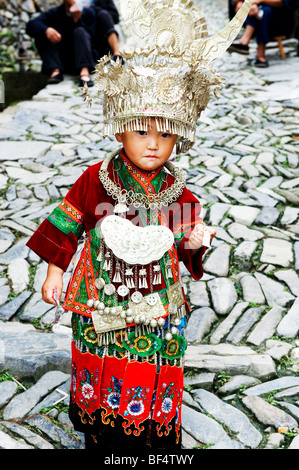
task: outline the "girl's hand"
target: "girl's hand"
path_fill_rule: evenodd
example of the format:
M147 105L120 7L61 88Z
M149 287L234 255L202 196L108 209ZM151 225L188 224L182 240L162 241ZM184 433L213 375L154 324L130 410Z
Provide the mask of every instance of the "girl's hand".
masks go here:
M63 270L52 263L49 263L47 277L42 287L42 298L45 302L50 304L57 305L56 301L54 299L54 291L57 290L57 299L60 300L62 292L63 286Z
M204 225L205 224L197 224L194 228L189 238L189 248L193 250L197 250L203 246L204 234L204 232L208 232L210 236L210 240L208 241L211 241L216 234L216 232L214 229Z

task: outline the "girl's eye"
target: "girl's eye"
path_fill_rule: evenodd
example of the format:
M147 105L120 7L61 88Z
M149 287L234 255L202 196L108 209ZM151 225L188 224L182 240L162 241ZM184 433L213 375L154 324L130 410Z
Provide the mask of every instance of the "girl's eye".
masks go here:
M160 137L167 138L172 135L169 133L164 133L160 135L162 136Z
M135 132L139 133L138 134L142 136L147 135L147 132L142 130L139 130Z

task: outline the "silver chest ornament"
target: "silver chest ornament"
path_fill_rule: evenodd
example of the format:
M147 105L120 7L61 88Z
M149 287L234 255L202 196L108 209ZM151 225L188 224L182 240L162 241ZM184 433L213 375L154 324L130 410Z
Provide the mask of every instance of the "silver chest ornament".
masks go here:
M143 227L136 226L127 219L114 215L109 215L101 222L101 233L104 246L113 253L116 259L116 272L112 281L107 283L101 275L94 281L98 290L112 299L118 295L122 300L129 295L127 307L117 306L108 306L102 301L89 298L87 305L93 309L92 318L95 329L98 334L131 326L142 325L149 328L163 327L165 323L165 316L167 315L158 292L151 292L144 296L138 288L147 288L146 273L145 266L155 263L152 269L152 278L149 284L156 285L161 284L161 269L158 261L172 248L174 241L174 236L171 230L164 226L150 225ZM169 314L176 317L182 316L184 300L181 284L177 282L170 288L169 309ZM108 258L112 261L112 256L106 251L103 268L108 273L112 264L106 262ZM139 274L139 282L134 282L136 265L140 265ZM173 331L169 331L165 334L170 338L176 331L173 327ZM126 266L121 275L121 263ZM135 290L130 296L130 288ZM117 282L121 285L116 287ZM176 324L180 323L179 319Z

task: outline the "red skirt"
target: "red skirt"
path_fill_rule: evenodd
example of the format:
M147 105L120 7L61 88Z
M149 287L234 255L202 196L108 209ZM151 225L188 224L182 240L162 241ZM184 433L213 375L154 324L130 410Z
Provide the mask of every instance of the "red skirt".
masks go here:
M181 442L181 411L183 388L182 342L174 339L170 348L161 355L161 350L153 353L155 347L151 347L151 355L133 354L137 351L124 350L117 346L118 343L103 348L99 351L85 346L81 340L83 335L78 340L77 325L73 326L74 340L72 344L72 375L70 399L70 418L76 430L88 434L94 445L104 449L111 448L115 449L142 448L167 449L180 448ZM89 347L92 345L92 323L89 328L85 328L85 334L88 330ZM174 355L174 359L168 359L167 355ZM140 336L140 342L146 337Z

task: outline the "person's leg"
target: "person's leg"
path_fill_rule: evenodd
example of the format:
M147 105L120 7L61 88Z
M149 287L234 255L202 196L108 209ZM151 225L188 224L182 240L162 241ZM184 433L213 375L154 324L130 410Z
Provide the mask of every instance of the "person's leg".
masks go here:
M249 44L251 40L255 33L255 22L256 18L248 17L245 23L245 28L243 34L238 41L235 42L231 44L231 45L228 49L229 52L236 52L241 54L248 55L249 53Z
M97 12L97 24L96 47L99 54L99 58L110 53L114 56L121 56L119 49L119 37L114 25L113 19L109 12L105 10L101 10Z
M63 80L63 72L64 68L61 59L58 45L53 44L46 38L36 38L35 43L40 56L42 61L42 72L49 75L48 83L58 83Z
M255 66L260 67L268 67L268 62L266 56L266 44L271 40L269 35L273 14L274 8L267 6L263 6L263 14L262 18L258 22L258 26L256 30L257 51L256 56Z
M82 27L79 27L74 30L73 35L74 62L74 66L77 74L78 72L81 80L80 85L85 85L81 82L86 82L88 86L92 86L93 83L90 77L90 72L94 70L95 64L92 52L92 47L90 34Z

